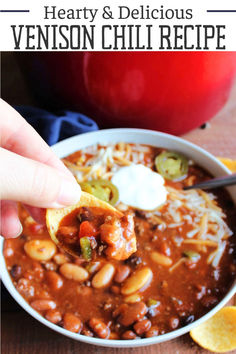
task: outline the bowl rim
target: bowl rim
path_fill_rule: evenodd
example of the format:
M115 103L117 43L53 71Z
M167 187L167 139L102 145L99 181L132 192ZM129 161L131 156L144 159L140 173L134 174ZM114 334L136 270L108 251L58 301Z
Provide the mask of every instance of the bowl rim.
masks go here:
M199 319L186 326L165 334L149 338L143 338L132 340L113 340L90 337L76 333L73 333L48 321L29 305L26 301L15 288L8 272L3 254L3 245L4 239L0 236L0 262L1 276L3 283L13 298L17 301L20 306L34 318L51 329L70 338L89 344L107 347L122 348L145 346L156 344L170 340L180 336L188 332L193 328L204 322L211 317L227 303L236 292L236 281L231 287L222 300L212 309ZM184 139L168 134L151 130L131 128L117 128L113 129L106 129L77 135L64 140L52 146L52 150L57 153L65 146L69 146L79 140L85 142L81 144L85 147L97 143L94 141L90 143L90 138L97 138L97 142L108 142L104 137L108 138L115 137L120 134L124 135L126 134L141 135L146 137L163 138L181 145L182 147L189 148L209 160L223 172L227 174L232 173L224 165L211 154L202 148ZM83 147L78 147L78 148L70 152L66 151L64 156L69 154ZM121 142L121 139L116 140ZM132 137L130 141L132 144Z

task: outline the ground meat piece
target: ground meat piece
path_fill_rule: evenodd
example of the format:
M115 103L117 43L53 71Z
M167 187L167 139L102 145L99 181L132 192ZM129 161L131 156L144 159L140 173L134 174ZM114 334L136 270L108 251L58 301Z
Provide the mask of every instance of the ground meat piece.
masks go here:
M91 221L93 218L92 212L91 212L90 208L86 207L81 207L80 211L78 215L78 218L80 222L87 221Z
M108 246L105 252L108 257L118 260L124 260L128 258L132 253L136 252L136 239L134 229L134 222L133 217L130 213L119 219L116 217L112 217L106 220L106 222L100 227L101 241Z
M64 243L68 244L72 244L76 242L78 237L78 228L74 226L61 226L59 227L57 235L58 239Z
M35 290L33 286L32 286L30 281L29 280L24 278L20 278L16 286L16 288L20 293L20 294L26 298L29 298L34 296Z

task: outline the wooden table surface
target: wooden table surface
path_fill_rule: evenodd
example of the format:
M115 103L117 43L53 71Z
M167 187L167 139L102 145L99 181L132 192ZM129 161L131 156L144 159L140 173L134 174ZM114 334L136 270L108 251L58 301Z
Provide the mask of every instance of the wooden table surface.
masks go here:
M142 348L126 349L115 349L92 346L78 342L60 335L54 332L41 324L20 308L10 296L4 294L2 298L2 336L1 345L3 354L68 354L80 353L101 354L145 354L182 354L186 353L191 354L210 353L202 349L191 340L188 334L169 342ZM184 138L204 148L216 156L222 156L236 159L236 84L232 91L231 97L225 107L210 122L205 129L197 129L185 135ZM7 100L10 104L29 104L34 103L33 99L28 91L23 78L18 68L13 55L5 53L2 58L3 78L2 93L2 97Z

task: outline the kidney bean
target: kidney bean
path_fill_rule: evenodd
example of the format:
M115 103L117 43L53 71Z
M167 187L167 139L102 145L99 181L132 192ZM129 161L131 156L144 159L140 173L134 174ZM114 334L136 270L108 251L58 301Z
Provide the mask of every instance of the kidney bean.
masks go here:
M93 337L94 336L93 332L88 329L87 327L83 326L81 333L82 334L89 337Z
M40 300L35 300L30 303L30 304L35 310L40 311L52 310L56 308L56 303L54 301L50 300L42 299L38 299Z
M66 312L63 318L63 328L64 328L72 332L76 333L80 333L80 332L82 329L82 321L78 317L73 314L68 312L67 314Z
M119 335L115 332L111 332L109 338L109 340L118 340L119 339Z
M120 265L117 269L114 279L116 281L114 282L121 283L129 276L130 272L130 268L128 266L124 265Z
M121 305L118 312L119 317L118 318L118 322L124 326L128 326L141 319L142 319L147 312L147 307L144 302L137 302L139 303L129 304L130 305L125 304ZM115 313L114 311L113 315ZM120 310L120 315L119 313Z
M45 316L47 320L55 324L59 323L61 321L62 317L60 312L56 310L49 310L47 311Z
M17 279L21 276L22 272L22 269L20 265L14 264L11 269L10 272L11 276L15 279Z
M46 280L50 288L55 291L60 289L63 285L63 280L61 276L59 274L54 271L47 271L46 274Z
M179 319L178 317L174 317L174 316L170 318L169 321L169 325L171 329L176 329L179 325Z
M34 296L35 290L30 281L30 280L24 278L20 278L16 286L16 288L25 298L29 298Z
M128 340L137 339L137 335L131 330L128 330L124 332L121 337L123 338L121 339Z
M159 330L158 327L154 326L153 326L145 333L145 337L147 338L157 336L159 334Z
M218 299L214 296L204 296L201 300L202 305L207 308L208 308L212 307L218 303Z
M119 306L113 311L112 316L114 318L118 317L118 315L119 315L127 310L128 306L127 304L122 304Z
M141 335L146 332L150 329L152 324L151 325L151 321L147 319L143 319L143 320L136 322L133 327L135 331L138 334L136 335Z
M90 328L94 331L97 336L104 339L109 337L110 333L110 329L109 328L105 323L100 320L96 318L92 318L91 320L90 318L89 324Z

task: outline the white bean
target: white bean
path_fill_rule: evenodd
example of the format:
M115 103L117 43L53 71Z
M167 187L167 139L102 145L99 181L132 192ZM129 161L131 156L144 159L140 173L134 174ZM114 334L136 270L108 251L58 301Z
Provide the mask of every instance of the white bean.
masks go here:
M172 265L172 259L158 252L155 251L151 253L151 258L154 262L163 266L164 266L168 267Z
M53 260L57 263L55 264L61 265L69 261L69 259L65 254L59 253L57 254L53 257Z
M115 271L115 269L113 265L108 263L109 264L105 264L94 276L92 280L92 286L95 288L102 288L108 285L111 281L114 275Z
M65 278L74 280L75 281L82 282L88 279L89 275L89 273L82 267L75 264L69 263L63 263L65 264L61 265L60 270L61 273Z
M153 274L150 268L146 267L144 267L134 273L125 281L123 286L121 289L121 293L124 295L129 295L143 289L143 291L150 282L153 276Z
M51 259L54 255L56 252L56 246L52 241L48 240L32 240L27 242L26 242L24 246L24 249L28 256L32 258L33 259L41 261L47 261Z

